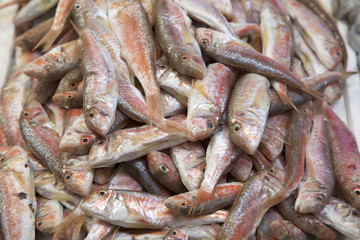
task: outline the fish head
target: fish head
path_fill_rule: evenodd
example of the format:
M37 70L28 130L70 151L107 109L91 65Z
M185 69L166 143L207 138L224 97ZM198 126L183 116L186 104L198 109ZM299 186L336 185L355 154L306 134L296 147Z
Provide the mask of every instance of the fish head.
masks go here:
M341 49L337 42L331 42L334 44L329 44L328 53L328 57L324 58L323 56L321 60L326 67L330 70L334 69L342 60L343 58L343 54Z
M60 68L58 63L64 62L64 60L62 56L55 51L54 52L50 52L44 55L25 65L24 69L24 73L29 76L44 80L50 79L54 79L56 80L61 78L63 74L62 72L63 70L64 69Z
M109 149L111 148L111 141L110 137L104 137L96 140L94 144L92 146L89 153L87 161L88 161L88 165L93 168L94 167L98 167L100 166L96 166L100 163L105 159L108 159L109 154L112 154L108 152L113 150Z
M92 106L88 108L84 111L85 119L86 125L87 123L88 128L102 136L108 135L107 134L111 128L115 120L115 115L116 111L112 111L112 109L110 106L111 103L102 102L98 101L96 104L96 106Z
M64 167L63 174L64 182L67 187L70 191L74 192L82 196L88 196L90 192L92 185L93 177L94 173L92 169L87 166L87 162L86 159L78 159L74 158L64 162Z
M39 102L35 100L32 100L24 106L23 110L21 113L20 117L20 121L22 121L26 122L31 125L34 124L40 124L39 119L40 121L42 117L46 117L47 119L47 116L43 108Z
M195 37L199 45L202 49L206 49L212 46L213 44L213 35L214 31L210 29L202 28L197 28L196 30Z
M301 188L299 189L304 189L299 191L297 198L295 202L294 209L299 212L304 213L309 213L318 212L322 210L326 204L327 203L327 199L325 194L326 188L325 186L319 186L319 184L315 182L304 182L306 183L301 183Z
M192 77L196 79L203 79L204 76L206 71L206 66L202 58L201 53L200 53L189 47L177 47L179 48L174 48L171 55L170 60L177 71L181 73Z
M60 93L55 93L52 98L52 101L61 106L68 107L81 107L82 105L82 100L83 98L82 93L76 92L58 92Z
M350 194L350 200L346 199L351 205L359 211L360 211L360 176L353 175L350 180L349 178L350 183L345 185L347 186L347 189L346 189Z
M258 116L254 111L247 111L244 109L240 112L234 112L233 116L228 116L228 123L229 127L230 137L233 143L239 147L248 154L253 155L256 151L261 140L265 125L264 127L261 123L257 122Z
M92 193L86 198L82 200L80 208L89 215L94 216L101 218L103 218L102 216L106 215L106 211L110 202L112 198L112 190L106 190L102 189L96 191Z
M285 182L285 171L275 167L271 167L264 170L264 174L265 184L270 187L269 188L273 189L278 190L282 188Z
M185 227L181 228L174 228L169 230L169 232L165 235L164 240L187 240L188 238L187 232L187 228L183 228Z
M165 206L172 210L174 212L180 214L185 214L185 215L189 214L189 212L192 206L192 203L196 196L192 193L191 192L187 192L187 193L176 195L168 198L165 202Z
M78 131L75 129L69 129L63 136L60 141L59 148L60 151L65 152L71 152L79 154L87 154L90 150L91 147L95 141L97 137L95 134L91 134L91 132L86 132Z
M53 232L54 228L60 224L60 223L63 219L63 208L59 201L55 200L50 200L42 198L38 198L38 207L36 213L36 219L35 226L38 231L49 233Z
M169 68L173 68L171 66L166 59L164 55L163 57L159 58L156 62L156 78L159 79Z
M83 0L75 0L72 6L71 13L72 17L73 15L74 22L76 26L76 30L78 31L84 29L85 22L84 21L84 13L85 5Z

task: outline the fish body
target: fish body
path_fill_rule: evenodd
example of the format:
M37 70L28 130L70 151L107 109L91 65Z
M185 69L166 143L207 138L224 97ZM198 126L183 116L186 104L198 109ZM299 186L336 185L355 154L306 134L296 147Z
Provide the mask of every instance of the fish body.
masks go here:
M33 0L31 1L30 1L23 7L21 9L16 15L14 19L14 22L16 26L21 26L35 19L40 16L53 7L57 4L58 0L52 0L48 1L42 0Z
M253 163L252 161L246 153L242 152L234 163L229 173L239 181L241 182L245 182L250 176L251 171L253 167Z

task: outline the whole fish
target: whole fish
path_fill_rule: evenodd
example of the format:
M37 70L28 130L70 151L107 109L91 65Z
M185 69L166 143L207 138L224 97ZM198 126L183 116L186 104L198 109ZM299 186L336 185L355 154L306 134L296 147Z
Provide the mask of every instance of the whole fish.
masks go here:
M360 239L360 217L359 212L347 203L340 200L332 196L331 195L328 202L323 209L319 212L314 215L326 224L331 226L346 236L352 239Z
M271 168L266 168L258 172L253 176L243 185L232 206L229 214L219 234L219 239L248 239L251 235L255 234L256 229L265 213L273 204L273 199L276 195L276 194L283 186L285 175L284 171L273 167Z
M157 37L163 53L172 66L180 73L193 77L197 79L201 79L205 76L206 67L201 55L201 50L194 36L194 32L191 27L192 23L184 10L174 2L171 0L157 0L155 3L155 21Z
M63 206L59 201L46 199L46 198L39 197L37 198L38 204L35 220L36 219L35 225L36 229L37 230L41 232L50 233L54 231L54 230L60 223L63 219L64 218L63 213Z
M100 190L93 193L81 203L81 209L91 216L95 216L116 225L128 228L153 228L176 227L184 225L194 225L216 223L223 222L227 215L227 211L220 210L210 214L197 216L178 216L171 212L171 210L166 207L164 203L167 197L155 195L143 192L119 190Z
M313 213L321 211L327 203L333 192L335 185L335 180L334 171L332 166L329 146L326 129L324 112L319 103L317 103L315 107L313 121L313 125L310 137L306 146L306 168L304 180L300 182L294 208L297 211L303 213Z
M167 154L157 151L152 151L147 154L147 160L150 171L154 178L168 189L175 193L181 193L186 191L186 187L183 184L178 170L172 160Z
M80 48L80 44L77 39L72 41L56 47L50 50L50 51L31 62L27 64L24 68L24 73L30 77L34 77L42 81L46 81L47 82L60 80L63 77L70 71L74 69L79 66Z
M238 80L232 92L227 113L228 115L227 121L230 132L230 139L239 147L248 154L254 154L259 145L264 132L270 104L270 100L269 89L270 85L268 81L265 77L255 74L246 74Z
M205 151L203 147L200 142L185 142L187 143L180 144L170 148L171 157L180 174L181 180L188 190L194 190L199 188L204 176L206 162L205 157Z
M229 172L235 179L241 182L245 182L250 176L251 171L253 167L253 163L252 161L246 153L242 152L241 152L238 158L234 163L230 171Z
M179 144L188 141L186 137L179 135L170 133L153 126L146 125L141 127L122 129L114 132L95 142L90 151L88 159L88 163L90 167L107 167L112 166L119 162L129 161L145 155L150 151L155 150L160 150L175 146ZM169 118L180 125L184 125L185 119L185 115L179 115Z
M231 141L228 127L224 125L218 127L211 138L208 146L206 152L206 166L203 180L198 191L198 194L195 201L200 203L207 200L213 193L215 187L222 175L224 175L228 172L239 155L240 149ZM193 204L196 205L196 203Z
M56 132L54 124L50 120L45 111L39 102L34 100L26 104L21 114L20 119L20 127L22 135L25 140L27 146L30 150L44 165L48 167L51 171L58 179L62 180L62 174L63 166L59 154L59 141L60 141L58 133Z
M52 0L48 1L42 0L31 0L23 7L21 9L16 15L14 19L14 22L15 26L21 26L35 19L43 14L53 7L57 4L58 0Z
M194 190L180 194L169 197L165 202L165 205L174 212L180 215L196 215L210 213L220 209L228 207L232 205L237 195L241 189L243 185L242 183L235 182L233 183L228 183L218 184L215 188L212 195L211 194L208 198L201 202L197 201L196 197L198 194L199 190Z
M186 10L191 17L196 20L204 23L217 30L230 35L237 37L234 31L231 27L229 23L226 19L221 13L221 12L212 5L210 1L204 0L197 0L193 1L187 0L175 0L175 4L176 3Z
M286 2L287 9L292 19L299 28L305 38L305 40L308 44L316 53L322 63L330 70L334 69L337 65L343 58L343 53L339 43L336 38L334 34L320 17L302 4L293 0L287 1Z
M360 155L355 137L349 128L342 121L330 108L329 106L326 106L325 111L327 122L327 129L332 161L335 177L336 187L339 193L351 206L360 211Z
M59 150L63 152L67 152L75 154L86 154L90 151L91 147L96 140L99 136L88 128L86 124L84 114L81 114L78 118L67 130L62 137L59 144Z
M195 141L204 139L210 137L217 127L224 112L230 96L230 91L235 79L235 72L228 67L220 63L213 63L208 66L204 79L193 82L188 100L188 112L186 121L187 129L191 132L191 136L189 136L189 141Z
M35 239L35 212L37 208L37 204L35 198L35 192L33 175L30 169L27 154L20 146L14 146L0 158L0 177L1 181L0 188L0 206L2 210L0 213L2 235L3 239Z
M108 2L108 13L111 26L120 42L122 52L121 53L122 56L128 64L129 67L141 84L145 92L146 101L148 108L150 121L162 125L164 116L162 104L157 104L161 102L160 89L156 79L155 60L155 45L153 39L151 27L149 20L143 7L139 0L123 1L112 0Z
M137 179L142 186L149 192L158 195L165 196L169 196L171 195L170 191L158 182L156 180L152 175L148 166L146 159L142 158L140 158L135 160L126 162L125 165L128 171L133 177Z
M259 151L263 154L270 160L275 160L276 157L279 156L282 151L284 146L287 127L289 116L286 114L282 114L269 117L267 121L263 136L260 143L259 147Z
M295 198L291 196L289 197L277 205L277 207L282 215L296 226L306 233L310 233L318 238L332 240L336 238L335 232L333 231L312 214L303 214L295 211L294 206L295 202Z
M270 58L263 55L256 51L255 49L245 42L232 36L213 30L204 28L196 28L196 38L203 51L209 56L215 60L224 64L262 75L270 79L274 79L287 85L294 88L299 89L314 97L322 99L322 95L318 92L304 85L296 76L283 66Z
M68 73L61 79L53 96L52 97L52 101L61 106L65 107L78 108L83 106L83 96L84 80L80 68L76 68Z

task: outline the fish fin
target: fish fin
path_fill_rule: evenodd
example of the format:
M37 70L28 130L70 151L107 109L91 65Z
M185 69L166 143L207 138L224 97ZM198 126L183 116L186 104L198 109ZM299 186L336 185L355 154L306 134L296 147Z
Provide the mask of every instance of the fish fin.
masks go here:
M312 87L306 87L305 90L305 92L317 99L322 100L324 100L324 96L326 96L324 94L311 88Z
M341 73L344 75L346 76L344 77L348 77L352 75L359 74L360 72L360 71L345 71Z
M43 46L43 48L42 52L47 52L50 48L51 46L59 36L62 32L63 29L55 29L51 28L46 34L37 44L33 49L34 50L40 47L41 46Z
M274 88L275 90L278 94L280 98L285 104L289 104L295 111L299 113L299 112L296 106L292 101L288 95L286 90L286 92L278 90L277 88Z
M202 188L201 188L197 190L199 191L198 192L195 199L189 212L193 212L193 210L199 206L201 202L202 203L207 202L212 195L212 191L210 192ZM204 209L200 209L200 212L204 211L202 210ZM204 206L205 208L205 203Z
M169 119L164 119L164 124L156 126L160 129L172 134L182 135L183 136L188 137L191 135L191 131L190 131L185 127L187 126L179 125L180 124Z
M116 227L113 232L111 240L115 240L116 234L119 232L120 228L121 227Z
M85 221L86 214L85 216L85 214L81 214L83 215L78 216L74 222L75 225L73 230L72 239L78 239L79 234L81 230L82 226Z
M74 208L70 214L65 218L62 221L59 225L54 228L53 233L54 231L54 235L53 239L61 239L63 233L68 226L73 226L71 225L75 224L74 227L73 237L76 232L74 231L78 231L77 234L79 233L78 229L80 230L84 222L86 214L84 212L78 213L76 214L75 212L79 210L76 208ZM72 238L75 239L77 239L76 238Z
M71 196L64 193L59 193L53 192L52 194L52 198L53 200L64 201L68 201L72 202L74 200Z
M152 126L154 124L163 125L164 119L164 112L161 96L159 91L159 94L150 94L152 95L145 93L145 94L149 117L149 125L151 125Z

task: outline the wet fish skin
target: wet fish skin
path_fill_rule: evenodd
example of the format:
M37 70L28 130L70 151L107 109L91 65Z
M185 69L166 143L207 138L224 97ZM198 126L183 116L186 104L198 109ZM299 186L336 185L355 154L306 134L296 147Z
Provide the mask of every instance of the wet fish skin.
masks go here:
M44 82L37 80L37 81L33 86L30 93L28 94L26 102L29 102L33 100L36 100L42 104L46 102L49 97L53 95L58 84L58 82Z
M217 127L228 103L230 95L230 91L235 79L235 72L230 68L220 63L209 64L205 77L201 80L196 80L193 82L188 100L188 112L186 121L187 129L191 132L191 136L189 136L189 141L195 141L204 139L210 137Z
M360 237L360 221L359 212L355 209L349 204L341 200L331 196L328 202L323 209L319 212L314 215L326 224L331 226L346 236L351 238L356 239Z
M239 181L241 182L245 182L250 176L251 171L253 167L253 163L252 161L246 153L242 152L234 163L229 173Z
M349 128L342 121L330 108L329 106L325 106L325 113L327 121L327 129L333 168L335 176L336 187L340 194L351 206L360 211L360 161L360 155L355 137Z
M203 147L200 142L186 142L170 148L170 152L172 160L173 160L175 165L179 171L182 181L188 190L194 190L199 188L204 176L205 169L206 163L205 155L205 151Z
M60 159L59 153L59 137L54 125L50 120L39 102L33 100L25 105L20 117L20 127L22 135L25 140L27 146L30 150L44 165L48 167L59 180L62 180L62 172L63 168L62 163Z
M221 209L228 207L232 205L237 195L241 189L243 185L242 183L235 182L233 183L228 183L218 184L215 188L212 195L207 199L201 202L199 202L195 205L196 196L198 195L199 190L194 190L180 194L169 197L164 204L174 212L180 215L196 215L210 213L215 211Z
M125 165L120 165L115 171L112 176L112 177L109 182L108 189L117 190L127 190L140 191L144 191L144 189L142 185L130 174Z
M315 103L315 108L314 112L313 125L310 137L306 146L306 168L304 180L300 182L294 208L297 211L303 213L315 213L321 211L324 207L333 193L335 186L335 178L331 160L329 143L328 143L324 112L321 106L321 103Z
M195 216L178 216L173 214L164 204L167 197L155 195L149 193L132 191L118 190L100 190L93 193L81 203L81 209L91 216L95 216L102 219L119 226L130 228L153 228L176 227L189 224L190 225L194 225L214 223L223 222L227 215L227 211L220 210L210 214Z
M147 154L147 160L150 172L158 182L162 183L165 187L175 193L179 193L186 192L186 188L183 184L179 173L171 158L167 154L157 151L152 151Z
M50 50L50 51L31 62L26 65L23 70L25 74L31 77L34 77L42 81L50 82L59 80L68 72L78 67L80 54L79 55L80 47L80 43L76 40L72 41L56 47Z
M32 0L27 3L16 15L14 19L14 23L16 26L20 26L29 22L35 19L40 16L53 7L57 4L58 0L52 0L48 1L42 0Z
M88 163L90 167L106 167L113 166L115 163L133 160L137 158L145 155L152 150L160 150L186 142L187 138L183 136L167 132L158 128L153 126L146 125L140 127L124 129L119 130L110 134L105 137L100 139L94 143L90 151L88 159ZM185 115L177 115L169 119L175 122L180 126L184 126L185 119ZM129 145L130 141L134 144Z
M184 112L186 108L186 106L180 103L174 96L169 93L165 92L167 91L162 91L161 94L163 107L164 109L164 116L166 117L170 117Z
M174 2L170 0L157 0L154 7L155 11L155 21L157 37L163 53L174 68L179 72L197 79L201 79L205 76L206 67L201 55L201 50L194 36L194 32L191 28L192 22L183 9Z
M95 240L104 239L112 234L115 229L115 226L103 220L97 218L93 218L92 224L90 229L85 239L86 240Z
M264 132L270 104L270 100L269 89L270 85L268 81L265 77L255 74L246 74L238 80L234 88L233 88L229 103L228 112L228 125L230 132L230 139L239 147L248 154L254 154L260 143Z
M64 218L63 213L63 206L59 201L46 199L47 198L38 197L37 199L38 203L38 207L36 213L36 218L35 224L36 230L47 233L50 233L54 231L54 230L63 219Z
M286 174L281 170L273 167L271 168L266 168L258 172L253 176L243 185L232 206L229 215L222 228L219 235L219 239L246 239L255 233L256 229L265 213L273 204L273 199L278 191L283 187L283 182Z
M94 182L100 185L103 185L108 183L111 179L116 169L113 167L105 167L101 168L95 168L94 171L94 179L93 177Z

